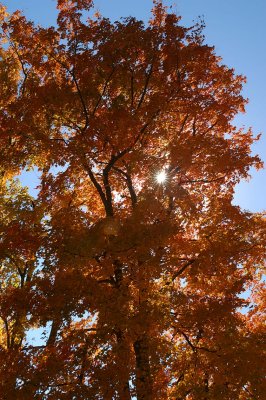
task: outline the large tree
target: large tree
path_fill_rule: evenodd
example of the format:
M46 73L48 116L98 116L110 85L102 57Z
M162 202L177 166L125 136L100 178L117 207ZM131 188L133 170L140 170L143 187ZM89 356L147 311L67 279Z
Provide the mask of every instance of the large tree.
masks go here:
M261 167L259 157L251 155L252 132L236 128L233 122L235 114L244 111L245 101L241 94L244 78L225 66L212 48L204 43L201 23L189 28L180 25L180 18L166 10L159 1L155 2L151 20L147 24L130 17L114 23L98 14L92 16L92 0L58 0L58 23L56 27L43 28L35 25L18 12L9 15L1 7L0 110L0 171L1 175L0 232L1 289L0 294L0 373L1 399L97 399L101 400L206 399L263 399L266 390L263 386L263 291L261 280L265 246L265 218L232 205L235 184L248 176L249 167ZM37 198L32 198L14 177L31 168L39 169L40 181ZM47 333L35 344L27 338L38 327ZM249 288L253 294L249 301L239 295Z

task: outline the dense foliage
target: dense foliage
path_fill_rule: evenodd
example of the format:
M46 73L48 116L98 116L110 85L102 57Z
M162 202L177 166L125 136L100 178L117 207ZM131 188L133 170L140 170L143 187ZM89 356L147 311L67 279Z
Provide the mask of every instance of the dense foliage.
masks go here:
M236 114L244 111L245 101L241 95L243 79L223 64L212 48L204 43L201 24L186 28L180 25L180 18L164 9L160 2L155 2L149 25L130 17L114 23L98 14L92 16L92 0L58 0L58 26L46 28L36 26L19 12L8 15L1 6L0 93L0 251L1 279L0 302L0 373L1 399L112 399L247 400L264 398L263 343L265 332L263 317L265 298L261 281L265 247L265 220L262 215L247 212L232 204L235 184L247 177L250 166L261 167L259 158L251 154L252 132L236 128L232 120ZM34 168L40 174L40 182L37 198L32 198L15 177L22 172ZM38 328L44 335L34 342L28 336ZM253 296L245 301L241 296L248 288ZM165 172L166 180L156 181L156 173Z

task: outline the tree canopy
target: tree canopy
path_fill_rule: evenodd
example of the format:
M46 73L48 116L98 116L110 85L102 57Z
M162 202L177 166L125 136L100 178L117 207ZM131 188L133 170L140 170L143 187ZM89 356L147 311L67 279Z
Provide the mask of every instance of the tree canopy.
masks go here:
M1 5L0 92L0 244L0 386L3 399L54 399L145 400L264 399L265 390L265 365L263 361L265 293L261 279L265 258L265 217L261 214L253 214L232 204L235 185L248 175L249 168L262 166L260 159L252 154L250 147L256 139L250 130L238 129L234 123L235 114L244 111L246 101L241 94L244 78L223 64L213 48L205 44L201 22L191 27L183 27L179 17L165 8L160 1L156 1L148 24L131 17L112 22L98 13L94 14L92 0L57 0L58 14L57 26L44 28L29 21L18 11L10 15ZM37 169L40 176L38 195L33 199L15 176L33 168ZM44 330L42 339L35 343L29 340L29 332ZM248 288L251 294L249 300L241 296Z

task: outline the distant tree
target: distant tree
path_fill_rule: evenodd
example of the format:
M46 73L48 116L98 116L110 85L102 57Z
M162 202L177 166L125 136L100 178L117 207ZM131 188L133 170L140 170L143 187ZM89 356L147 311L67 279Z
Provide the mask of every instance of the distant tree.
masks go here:
M91 0L58 0L58 26L46 28L36 26L19 12L9 15L1 7L0 108L0 170L1 174L0 229L1 290L0 295L0 373L1 399L119 399L123 400L184 399L242 400L263 399L266 391L264 384L263 342L265 331L263 316L265 299L261 279L265 248L265 220L262 215L247 212L232 204L235 184L247 176L250 166L261 167L259 157L251 155L252 133L235 127L233 117L244 110L245 101L241 95L244 78L221 63L213 48L203 43L202 24L187 28L180 25L180 18L166 10L159 1L154 3L152 19L147 25L131 17L113 23L99 15L92 16ZM40 174L39 194L33 199L14 177L22 171L36 167ZM48 332L36 346L27 340L27 333L38 327ZM249 287L253 294L252 300L245 300L239 296ZM241 314L241 308L248 305L247 311Z

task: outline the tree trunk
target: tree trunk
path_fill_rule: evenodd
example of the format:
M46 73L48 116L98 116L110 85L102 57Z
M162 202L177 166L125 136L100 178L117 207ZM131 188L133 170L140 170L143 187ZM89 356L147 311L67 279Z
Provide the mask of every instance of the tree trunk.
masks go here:
M122 394L120 395L120 399L123 400L131 400L130 390L129 385L129 383L127 382L124 387L123 390Z
M117 291L121 289L121 287L123 279L123 264L119 261L121 260L115 259L113 265L114 263L114 285ZM122 400L131 400L130 388L129 383L129 375L122 384L122 388L119 392L119 398ZM115 333L118 345L122 348L124 347L125 348L123 331L121 329L117 329ZM123 352L125 352L125 349L123 349Z
M141 338L134 342L134 348L136 363L136 384L137 400L152 400L152 382L150 368L148 348L147 339L144 335Z

